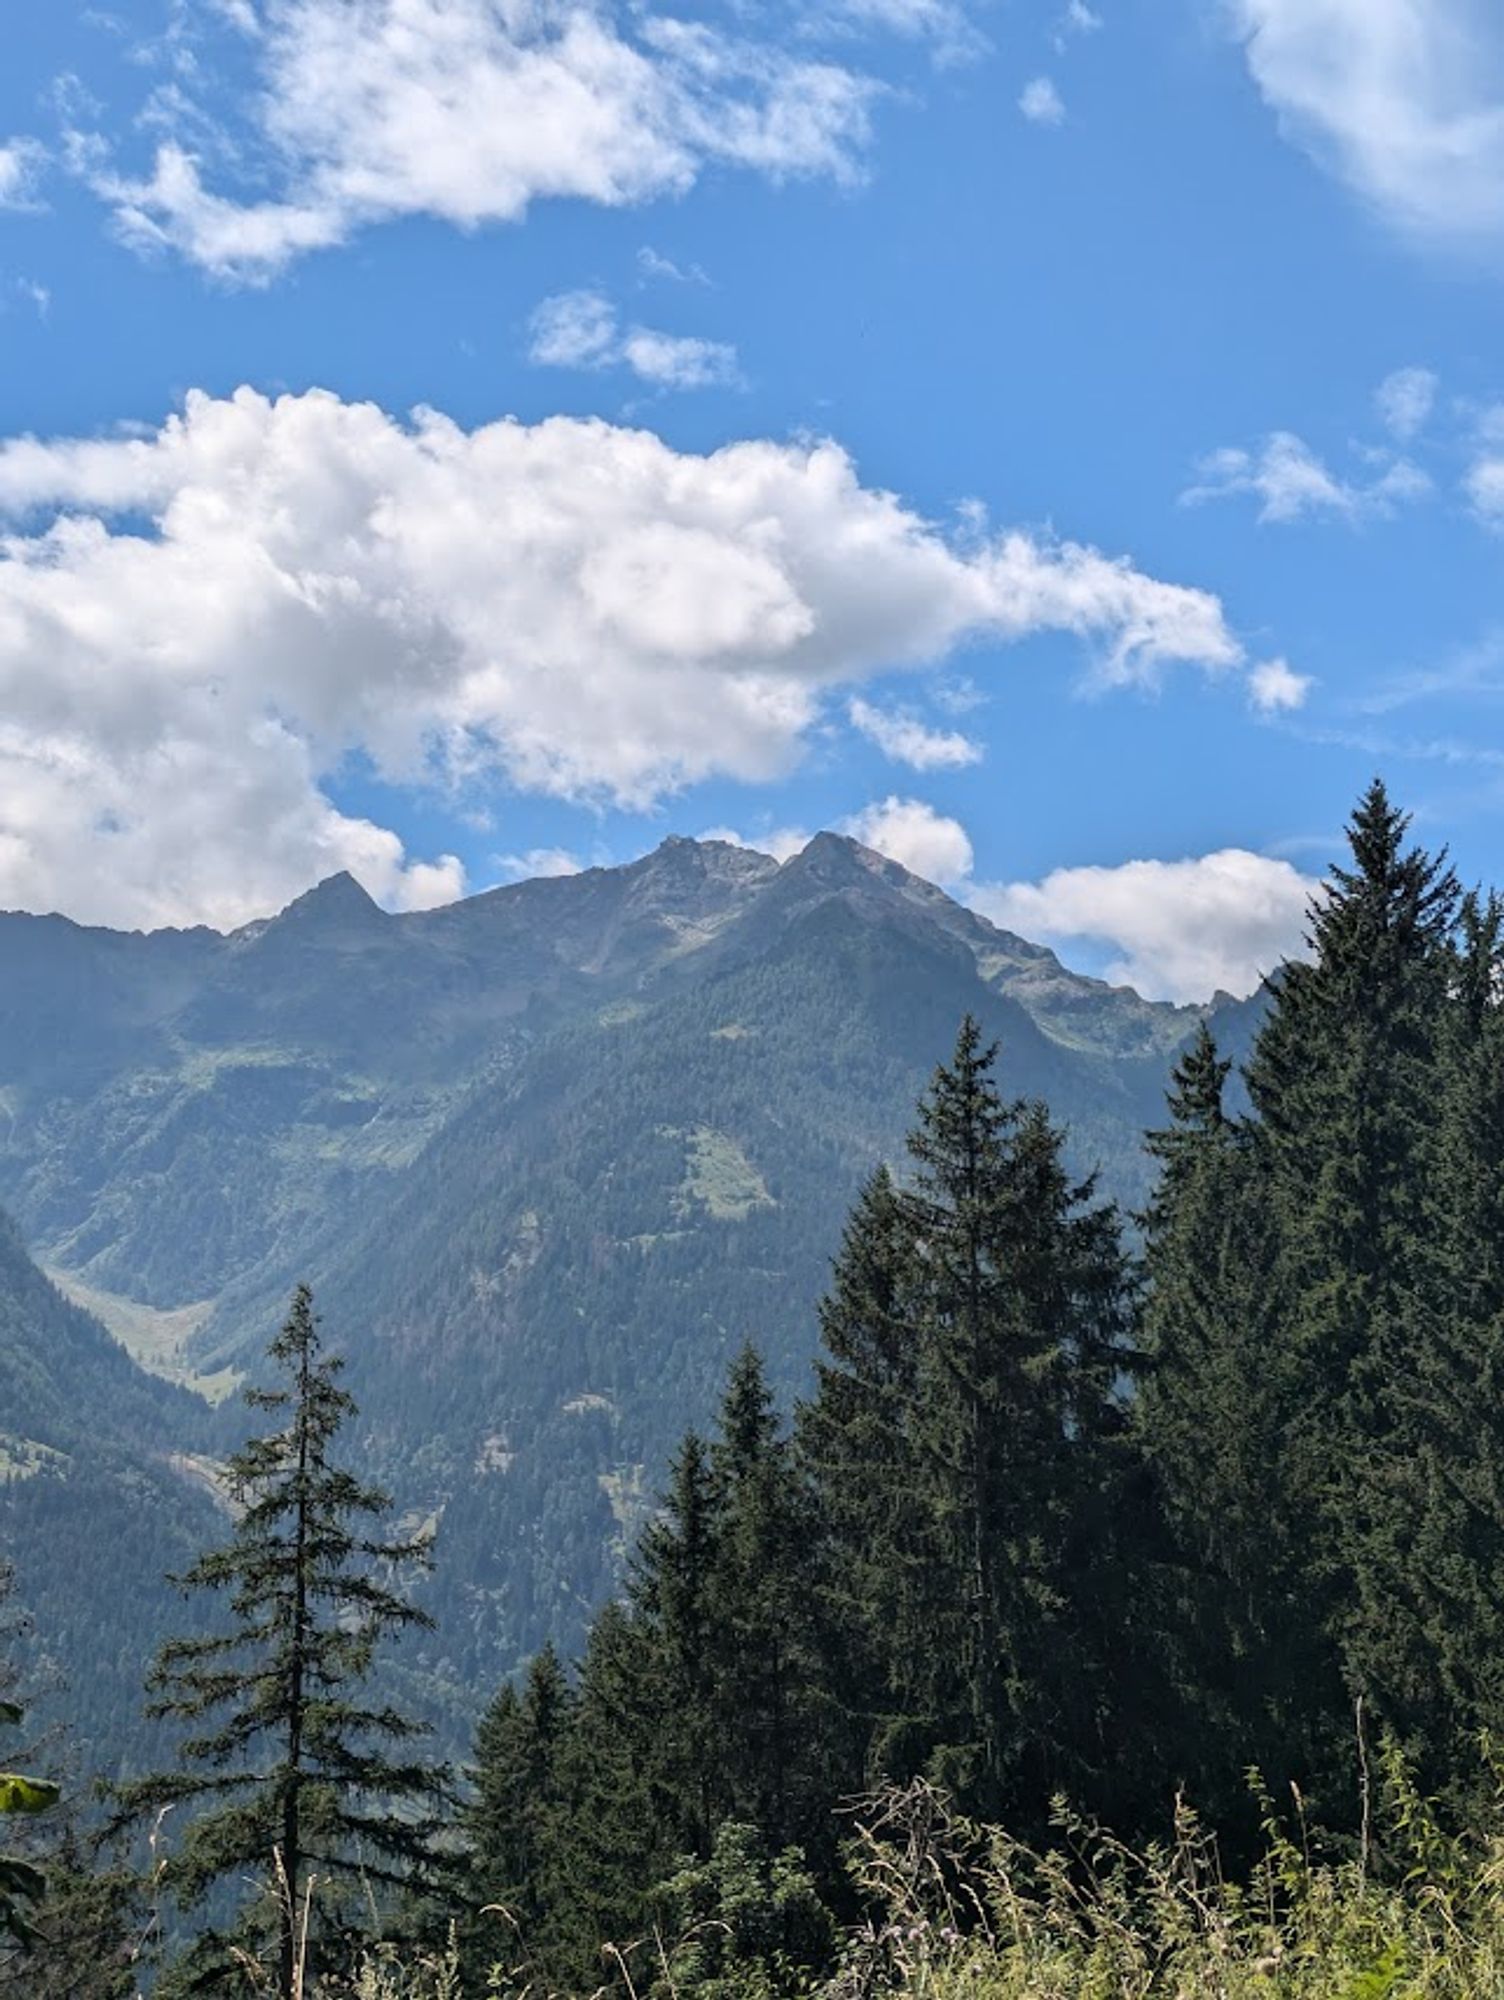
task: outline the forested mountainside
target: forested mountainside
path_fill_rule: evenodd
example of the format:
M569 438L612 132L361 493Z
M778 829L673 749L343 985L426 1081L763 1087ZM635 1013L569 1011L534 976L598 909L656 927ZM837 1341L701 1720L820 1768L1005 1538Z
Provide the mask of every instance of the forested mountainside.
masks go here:
M129 1766L152 1736L140 1716L140 1665L160 1639L175 1594L166 1580L224 1523L209 1486L209 1411L198 1397L140 1370L98 1321L62 1297L30 1260L11 1220L0 1213L0 1545L17 1570L18 1611L31 1621L31 1642L23 1648L42 1721L66 1719L88 1745L96 1772Z
M348 876L329 880L272 920L224 937L208 931L118 935L47 917L0 916L0 1190L39 1260L155 1369L219 1397L260 1354L296 1280L309 1278L360 1391L363 1457L411 1518L440 1525L433 1604L440 1630L409 1660L440 1712L463 1707L550 1636L572 1646L662 1480L672 1440L711 1410L730 1355L755 1338L780 1395L804 1384L816 1337L813 1311L851 1199L871 1166L896 1154L916 1095L968 1009L1001 1045L1000 1078L1009 1093L1042 1097L1068 1132L1071 1163L1132 1209L1149 1188L1140 1134L1158 1119L1171 1062L1200 1017L1081 977L850 839L823 834L786 864L723 843L673 840L632 866L522 883L429 914L385 915ZM229 1450L244 1415L137 1382L132 1397L161 1416L120 1425L134 1446ZM6 1489L24 1592L26 1511L54 1501L53 1484L30 1479ZM58 1646L74 1614L53 1611Z

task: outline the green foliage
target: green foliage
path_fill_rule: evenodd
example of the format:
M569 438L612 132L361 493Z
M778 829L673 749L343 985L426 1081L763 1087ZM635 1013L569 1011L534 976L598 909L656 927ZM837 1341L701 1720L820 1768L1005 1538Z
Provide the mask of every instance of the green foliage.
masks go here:
M28 1947L37 1936L33 1911L46 1895L46 1876L33 1862L16 1855L0 1855L0 1928L14 1941ZM10 1773L0 1775L0 1814L33 1816L53 1810L60 1798L60 1788L56 1783ZM0 1722L14 1726L23 1719L23 1710L13 1701L0 1702Z
M228 940L204 931L124 937L50 920L0 915L0 1191L49 1265L90 1290L150 1364L201 1382L264 1370L262 1333L304 1273L328 1303L331 1338L359 1361L363 1420L351 1437L363 1465L421 1516L442 1515L443 1559L422 1593L443 1640L410 1633L391 1653L404 1704L462 1741L494 1686L550 1641L574 1653L598 1604L621 1584L623 1561L685 1425L709 1426L730 1358L755 1338L781 1403L808 1390L812 1317L852 1194L881 1160L898 1157L915 1095L966 1010L1003 1043L1009 1089L1045 1099L1070 1133L1071 1166L1131 1201L1148 1189L1138 1140L1191 1015L1081 978L853 844L827 836L786 866L717 843L674 843L628 867L512 887L439 912L384 916L346 879ZM240 1442L238 1407L213 1413L145 1378L116 1351L113 1384L67 1385L53 1411L76 1411L79 1450L52 1482L0 1485L0 1543L22 1564L22 1589L70 1676L78 1730L97 1762L122 1772L162 1758L161 1733L122 1724L124 1684L172 1622L160 1580L223 1530L169 1457L221 1459ZM125 1524L109 1563L87 1545L92 1509ZM14 1344L31 1359L62 1351L37 1312ZM0 1302L0 1407L13 1409ZM56 1538L56 1565L28 1564L40 1533Z
M1065 1170L1062 1139L1040 1106L1003 1100L991 1077L995 1055L968 1016L951 1064L937 1072L910 1141L917 1177L907 1190L881 1175L868 1186L848 1233L821 1323L828 1349L814 1403L800 1414L800 1437L817 1516L826 1535L832 1616L851 1633L843 1678L867 1725L863 1762L876 1774L941 1773L977 1805L1045 1801L1060 1784L1084 1784L1108 1762L1094 1606L1106 1584L1123 1475L1124 1385L1133 1370L1132 1297L1115 1214ZM1073 1707L1075 1692L1089 1688L1093 1713Z
M187 1589L213 1593L229 1605L229 1629L165 1645L149 1678L155 1712L186 1725L176 1769L128 1783L116 1795L122 1822L187 1806L192 1812L166 1864L166 1884L190 1907L225 1879L259 1878L275 1907L276 1990L282 2000L294 2000L300 1962L333 1951L311 1919L315 1884L348 1877L364 1884L403 1885L429 1862L443 1777L411 1748L422 1730L389 1705L364 1702L357 1695L382 1637L421 1621L422 1615L384 1579L426 1561L425 1545L366 1532L363 1524L388 1512L390 1500L333 1461L332 1445L355 1405L338 1383L340 1360L323 1355L310 1292L301 1286L269 1354L285 1386L248 1392L252 1405L284 1420L276 1430L252 1439L230 1461L226 1472L238 1519L230 1542L201 1556L182 1581ZM231 1940L208 1930L196 1941L193 1958L205 1967L255 1952L253 1932Z
M650 1990L662 2000L795 2000L814 1991L816 1973L828 1962L836 1939L833 1921L797 1847L772 1856L758 1827L727 1820L718 1828L708 1859L686 1865L666 1881L659 1893L659 1937L664 1941L661 1975Z

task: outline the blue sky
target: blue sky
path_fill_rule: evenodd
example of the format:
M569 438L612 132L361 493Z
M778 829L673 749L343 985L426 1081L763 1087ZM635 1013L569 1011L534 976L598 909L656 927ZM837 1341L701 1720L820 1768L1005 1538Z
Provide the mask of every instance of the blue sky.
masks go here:
M1469 877L1504 880L1504 619L1498 585L1504 513L1504 29L1479 0L830 1L829 6L566 7L549 0L63 0L6 22L0 123L0 903L127 925L245 921L343 865L394 906L416 906L538 869L631 858L667 834L722 830L779 850L826 824L852 829L1080 964L1179 998L1246 984L1297 938L1301 905L1357 792L1376 768Z

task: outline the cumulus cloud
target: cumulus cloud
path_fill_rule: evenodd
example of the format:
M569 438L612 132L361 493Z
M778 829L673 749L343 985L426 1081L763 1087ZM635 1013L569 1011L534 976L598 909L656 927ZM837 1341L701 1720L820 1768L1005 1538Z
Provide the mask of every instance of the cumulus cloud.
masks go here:
M1364 482L1340 479L1296 433L1276 430L1254 451L1227 447L1208 456L1197 466L1198 481L1180 496L1185 505L1249 494L1259 501L1258 520L1267 523L1291 524L1310 517L1342 518L1350 522L1393 514L1401 506L1424 498L1432 491L1431 480L1423 470L1404 458L1384 459L1375 474Z
M38 187L47 157L45 150L35 140L19 137L0 143L0 209L29 209L36 205Z
M229 920L261 911L335 865L349 867L388 901L417 893L396 837L335 812L322 785L354 753L392 783L443 787L463 804L496 785L637 809L712 774L755 783L788 771L834 689L944 661L961 645L1063 631L1088 643L1100 683L1152 683L1177 660L1217 673L1247 665L1216 599L1082 547L1016 531L955 543L889 493L865 487L836 443L745 441L702 456L600 421L497 422L469 431L431 410L406 423L323 391L271 400L246 389L224 400L197 393L157 431L93 440L12 439L0 446L0 901L122 921Z
M1249 674L1249 693L1253 705L1261 714L1272 715L1295 710L1303 706L1313 684L1311 677L1295 673L1283 658L1257 664Z
M1064 103L1053 80L1046 76L1039 76L1027 83L1018 100L1018 106L1025 119L1034 124L1045 126L1057 126L1063 122L1066 114Z
M735 386L741 381L735 346L703 338L675 335L638 325L620 326L614 304L600 292L581 290L553 296L543 301L531 316L529 358L538 365L596 369L625 366L644 383L657 388L688 389Z
M510 881L567 877L582 872L584 865L571 851L558 847L532 848L520 854L500 855L494 858L494 865Z
M966 767L982 760L982 746L960 732L931 730L907 709L885 709L857 697L848 705L848 716L853 726L871 741L892 761L903 763L918 771Z
M1458 242L1498 239L1504 228L1504 22L1492 0L1232 0L1232 10L1254 80L1286 132L1394 224L1421 237Z
M1062 946L1078 940L1107 945L1117 953L1105 974L1112 982L1129 984L1146 997L1184 1002L1206 1000L1217 990L1246 995L1285 958L1301 952L1307 908L1319 885L1287 862L1235 848L1178 861L1134 860L1115 866L1061 868L1039 882L972 887L965 900L997 924L1033 940Z
M844 66L650 11L572 0L264 0L249 48L258 73L247 152L276 164L271 192L245 199L208 186L191 119L161 143L150 172L134 178L113 167L93 134L75 149L96 190L112 205L125 238L141 247L170 248L222 279L264 282L302 254L343 242L364 226L406 216L429 215L464 228L520 220L536 199L573 198L616 208L685 192L708 166L728 164L774 179L822 175L849 182L860 173L878 84Z
M1184 1003L1206 1001L1219 991L1245 996L1286 959L1303 955L1308 908L1322 886L1285 860L1234 848L1176 861L1132 860L1116 865L1057 869L1039 882L991 883L976 880L973 843L961 822L920 799L889 796L842 820L837 829L941 887L999 927L1070 953L1071 946L1107 947L1116 954L1104 969L1109 981L1130 986L1147 998ZM798 827L748 837L723 826L701 836L753 848L783 861L802 850L810 836Z
M808 845L812 835L807 829L792 826L770 829L762 833L747 835L727 826L719 826L707 830L698 837L706 841L718 841L767 855L781 863L794 857Z
M961 822L942 814L925 801L891 796L873 803L841 823L840 830L920 876L943 887L953 888L968 881L974 865L973 846Z
M1396 370L1386 377L1375 393L1375 400L1382 421L1393 436L1402 443L1408 443L1425 427L1433 411L1439 385L1437 376L1429 369L1413 366Z

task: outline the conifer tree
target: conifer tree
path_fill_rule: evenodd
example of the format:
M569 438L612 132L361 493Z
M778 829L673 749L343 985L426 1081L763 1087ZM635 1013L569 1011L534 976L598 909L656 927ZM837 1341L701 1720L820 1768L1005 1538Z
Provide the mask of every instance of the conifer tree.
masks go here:
M652 1889L674 1866L677 1850L660 1823L661 1797L655 1785L656 1729L663 1720L649 1642L623 1603L608 1601L593 1621L579 1670L572 1724L562 1757L562 1786L570 1808L558 1824L557 1861L550 1878L558 1885L541 1952L532 1953L557 1985L593 1993L601 1982L603 1946L625 1947L649 1930Z
M493 1964L525 1952L531 1961L549 1963L555 1956L557 1915L566 1894L559 1880L569 1805L567 1755L575 1708L575 1696L554 1648L547 1647L533 1660L522 1692L506 1682L477 1728L474 1753L475 1796L462 1821L466 1840L464 1956L471 1983L481 1992Z
M1405 1480L1395 1477L1415 1443L1402 1412L1432 1336L1440 1271L1432 1219L1444 1042L1460 891L1445 858L1407 844L1409 823L1376 780L1361 800L1347 832L1352 856L1312 907L1309 960L1283 967L1247 1073L1279 1241L1279 1287L1286 1306L1269 1362L1291 1381L1292 1414L1282 1466L1291 1509L1312 1523L1306 1559L1308 1614L1339 1643L1349 1691L1382 1717L1397 1718L1414 1671L1406 1625L1382 1584L1386 1550L1405 1536Z
M1282 1283L1280 1239L1256 1133L1225 1113L1224 1094L1230 1069L1204 1023L1174 1071L1166 1125L1145 1142L1161 1173L1144 1217L1146 1373L1132 1413L1164 1535L1150 1567L1167 1663L1179 1693L1158 1781L1184 1785L1200 1807L1227 1825L1247 1800L1243 1772L1254 1764L1277 1786L1291 1776L1315 1793L1333 1732L1347 1734L1346 1696L1331 1640L1306 1611L1318 1526L1294 1488L1285 1456L1292 1427L1301 1418L1305 1379L1282 1340L1290 1314Z
M1425 1236L1430 1274L1409 1292L1405 1349L1391 1356L1385 1394L1385 1478L1356 1579L1359 1601L1353 1620L1389 1726L1400 1735L1425 1784L1457 1795L1477 1788L1480 1776L1474 1746L1481 1732L1497 1740L1504 1727L1504 904L1471 896L1464 900L1443 1046Z
M1002 1100L991 1078L995 1055L968 1018L951 1064L938 1070L909 1143L917 1170L912 1190L872 1185L845 1246L823 1322L840 1342L801 1427L818 1506L836 1538L831 1569L838 1576L849 1530L892 1534L869 1554L873 1565L908 1574L903 1589L912 1622L925 1630L902 1668L906 1680L871 1703L897 1712L886 1732L886 1755L945 1778L973 1808L1042 1811L1052 1791L1099 1766L1108 1729L1079 1653L1090 1632L1103 1499L1123 1437L1122 1380L1129 1367L1130 1289L1114 1216L1064 1170L1061 1138L1040 1108ZM891 1446L875 1465L863 1468L860 1435L887 1422ZM876 1635L867 1650L878 1661L895 1658Z
M831 1843L826 1809L833 1792L816 1607L813 1524L794 1472L792 1450L781 1429L759 1354L748 1345L732 1366L711 1452L717 1515L712 1584L713 1738L723 1781L716 1823L731 1819L757 1828L769 1851Z
M823 1556L820 1579L824 1608L826 1674L834 1707L846 1727L831 1743L850 1792L888 1772L917 1769L930 1737L922 1718L940 1580L933 1518L921 1487L914 1430L919 1358L917 1327L921 1270L912 1215L886 1165L865 1184L850 1217L819 1314L822 1351L816 1362L817 1393L797 1410L795 1437L803 1480L812 1495Z
M276 1903L275 1989L281 2000L293 2000L303 1950L318 1961L319 1934L301 1935L315 1881L358 1877L371 1884L408 1884L429 1860L444 1788L442 1773L414 1753L422 1729L388 1705L361 1700L359 1692L381 1638L427 1620L386 1578L427 1561L426 1545L366 1530L390 1509L388 1497L334 1462L331 1448L356 1406L339 1384L340 1360L323 1354L310 1292L302 1285L269 1352L285 1386L247 1391L248 1402L280 1419L277 1429L249 1441L227 1464L227 1489L239 1512L231 1540L200 1558L181 1580L186 1589L213 1593L228 1605L229 1630L166 1644L150 1674L151 1713L187 1724L177 1769L133 1782L118 1794L122 1819L182 1806L192 1814L168 1863L168 1883L187 1905L227 1878L260 1877ZM211 1969L226 1942L211 1931L195 1947L196 1962Z
M642 1650L639 1697L653 1704L653 1742L644 1745L644 1766L651 1770L655 1817L669 1850L704 1857L709 1851L725 1792L723 1750L717 1734L714 1574L718 1553L718 1497L707 1445L696 1433L687 1434L675 1459L662 1516L648 1527L634 1556L628 1598Z

